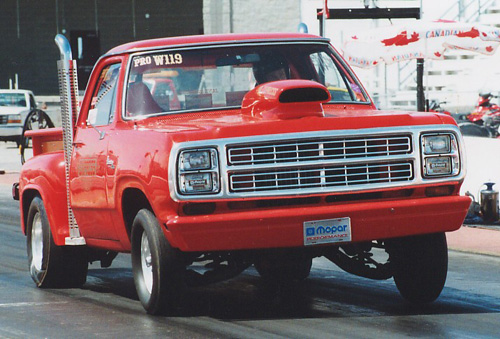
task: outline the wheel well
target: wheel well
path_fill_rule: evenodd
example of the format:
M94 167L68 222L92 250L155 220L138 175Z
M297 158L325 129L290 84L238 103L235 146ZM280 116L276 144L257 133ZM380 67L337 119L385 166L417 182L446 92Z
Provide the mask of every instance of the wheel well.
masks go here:
M132 225L134 219L137 214L141 209L146 208L152 211L152 208L147 198L144 193L140 190L135 188L128 188L123 192L122 201L122 208L125 225L127 232L130 238Z
M23 197L22 201L23 203L22 207L23 211L23 230L26 232L25 228L27 223L28 214L29 208L33 199L36 197L40 197L40 193L36 190L32 189L28 189L23 192Z

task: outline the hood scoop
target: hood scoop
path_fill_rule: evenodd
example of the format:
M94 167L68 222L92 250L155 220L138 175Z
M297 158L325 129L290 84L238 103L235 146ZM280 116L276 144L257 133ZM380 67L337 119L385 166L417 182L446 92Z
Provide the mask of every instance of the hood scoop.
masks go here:
M263 84L258 86L246 94L242 102L242 114L252 116L250 117L273 120L278 119L282 120L287 119L294 119L312 116L320 117L324 117L323 103L330 101L331 96L326 87L316 82L307 80L283 80Z

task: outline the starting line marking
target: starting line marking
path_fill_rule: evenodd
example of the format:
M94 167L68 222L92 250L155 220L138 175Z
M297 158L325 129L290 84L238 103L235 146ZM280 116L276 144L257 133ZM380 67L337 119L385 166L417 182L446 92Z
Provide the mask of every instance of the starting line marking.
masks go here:
M27 307L34 306L40 306L56 304L66 304L69 302L20 302L16 303L4 303L0 304L0 307L24 307L29 306Z

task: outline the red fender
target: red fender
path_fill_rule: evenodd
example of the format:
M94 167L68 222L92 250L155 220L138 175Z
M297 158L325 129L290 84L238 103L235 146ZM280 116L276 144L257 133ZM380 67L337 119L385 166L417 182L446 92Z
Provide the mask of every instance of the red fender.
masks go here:
M65 181L65 175L64 156L62 152L58 151L59 152L47 153L40 157L34 157L25 163L20 174L20 184L21 226L22 230L26 235L26 228L27 214L33 194L40 196L44 203L55 244L60 246L65 245L65 238L69 235Z

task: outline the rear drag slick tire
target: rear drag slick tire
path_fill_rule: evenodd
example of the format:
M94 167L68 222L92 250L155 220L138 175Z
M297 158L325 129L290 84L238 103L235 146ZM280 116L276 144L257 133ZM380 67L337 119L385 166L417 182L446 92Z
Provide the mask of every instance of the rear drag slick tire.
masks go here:
M27 227L27 251L30 275L38 287L49 288L60 287L58 288L80 287L85 283L88 269L88 263L87 248L84 246L59 246L55 244L52 235L50 226L44 204L42 198L36 197L32 201L28 210Z

